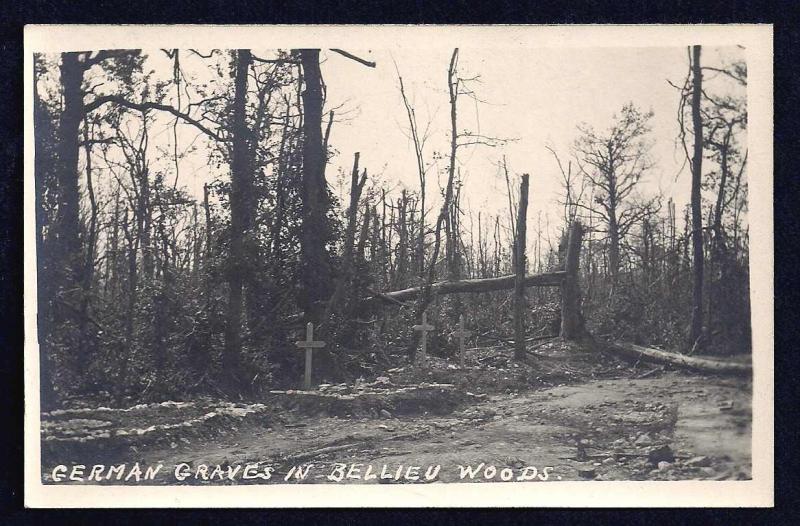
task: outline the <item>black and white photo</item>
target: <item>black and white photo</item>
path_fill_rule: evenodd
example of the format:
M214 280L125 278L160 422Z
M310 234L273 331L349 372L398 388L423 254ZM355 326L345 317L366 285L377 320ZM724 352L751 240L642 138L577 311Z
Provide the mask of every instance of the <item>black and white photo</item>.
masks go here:
M356 504L499 505L507 493L516 505L574 505L600 505L593 494L662 505L772 502L772 415L771 30L768 26L578 27L270 27L134 26L116 35L110 27L33 26L26 33L26 327L26 386L27 484L36 486L33 505L286 505ZM235 485L217 502L213 493L191 491ZM627 497L607 482L635 483ZM360 503L365 486L377 500ZM98 500L65 502L70 494ZM295 500L276 502L274 490Z

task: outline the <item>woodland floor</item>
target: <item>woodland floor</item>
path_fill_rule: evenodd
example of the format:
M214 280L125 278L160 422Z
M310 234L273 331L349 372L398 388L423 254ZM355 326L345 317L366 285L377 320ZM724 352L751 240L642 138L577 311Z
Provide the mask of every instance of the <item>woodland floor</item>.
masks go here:
M99 407L66 409L42 414L42 479L49 483L54 465L85 465L116 464L164 465L163 473L145 484L212 484L281 483L292 466L314 464L304 483L324 483L336 464L358 463L361 475L369 464L377 475L385 464L389 474L401 467L441 465L434 482L461 482L461 466L482 467L479 474L463 481L485 481L485 468L493 465L498 473L506 467L517 477L527 466L550 467L548 480L616 480L749 479L751 475L751 386L750 379L701 375L621 361L597 350L553 339L533 347L529 363L516 364L507 348L482 348L470 351L464 371L454 366L455 361L431 357L430 368L405 367L393 369L371 381L352 385L324 385L314 391L273 391L257 404L202 400L144 405L121 409ZM187 463L195 471L200 464L229 466L250 463L275 467L270 480L208 480L192 477L178 483L172 474L179 463ZM377 477L368 483L407 482ZM365 482L361 477L341 481L354 483Z

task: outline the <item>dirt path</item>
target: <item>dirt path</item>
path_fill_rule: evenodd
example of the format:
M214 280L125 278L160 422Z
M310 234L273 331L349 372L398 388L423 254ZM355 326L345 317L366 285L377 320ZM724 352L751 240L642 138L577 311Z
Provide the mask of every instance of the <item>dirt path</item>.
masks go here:
M388 483L419 482L493 481L526 479L571 480L657 480L750 478L751 403L749 383L739 380L669 373L660 377L602 380L521 393L482 395L448 415L425 414L396 417L383 410L374 418L346 418L297 415L283 422L254 418L220 431L221 435L177 439L167 447L138 449L134 447L114 457L114 462L164 464L163 476L149 483L198 484L285 482L287 473L291 482ZM216 465L227 467L258 463L258 471L271 467L270 479L205 480ZM174 477L175 465L190 476L178 483ZM304 468L311 464L303 480L297 479L297 467ZM472 467L472 477L463 470Z

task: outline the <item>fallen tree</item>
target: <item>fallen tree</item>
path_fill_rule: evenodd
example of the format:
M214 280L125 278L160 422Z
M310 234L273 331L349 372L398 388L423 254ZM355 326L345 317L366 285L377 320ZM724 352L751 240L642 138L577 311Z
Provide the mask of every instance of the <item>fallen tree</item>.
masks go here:
M507 275L493 278L471 279L452 281L442 281L431 284L430 289L431 295L440 295L458 293L478 293L514 289L516 275ZM376 293L363 301L374 301L378 300L393 304L401 303L414 298L423 292L423 287L418 286L390 292ZM563 270L547 273L524 276L523 287L542 286L560 286L566 274Z
M454 281L442 281L433 283L430 287L430 296L460 293L479 293L514 289L516 276L514 274L490 278L467 279ZM423 292L424 287L418 286L395 291L382 292L369 289L370 295L360 300L366 303L377 302L404 307L412 306L405 302L415 298ZM523 287L542 286L549 286L556 287L561 286L566 275L566 271L555 271L546 273L524 276ZM304 313L300 312L291 315L284 319L284 323L294 328L300 328L298 324L304 320Z
M688 356L624 342L617 342L610 345L610 350L631 357L647 361L673 365L697 371L720 374L751 374L752 370L751 364Z

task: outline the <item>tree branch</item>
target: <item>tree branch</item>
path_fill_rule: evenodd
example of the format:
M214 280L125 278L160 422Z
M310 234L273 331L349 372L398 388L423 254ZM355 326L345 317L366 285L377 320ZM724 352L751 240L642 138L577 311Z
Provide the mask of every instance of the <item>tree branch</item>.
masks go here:
M111 103L131 109L141 111L145 111L153 109L170 113L175 116L194 126L208 136L218 141L225 141L220 135L209 129L201 123L188 115L170 106L152 102L135 103L118 96L109 95L96 98L92 101L84 106L84 109L87 114L97 109L107 103Z
M368 67L375 68L377 63L363 59L352 54L346 51L339 49L332 49L330 50L341 55L364 65Z

